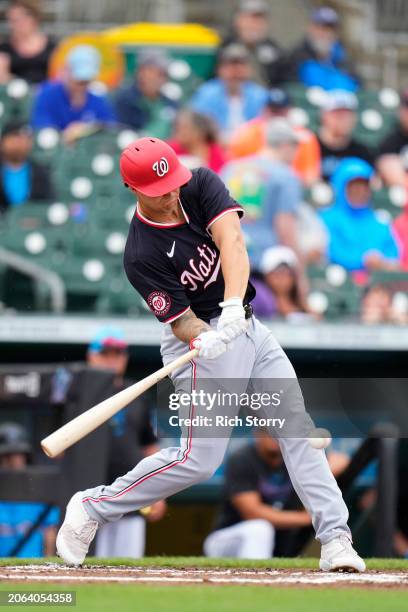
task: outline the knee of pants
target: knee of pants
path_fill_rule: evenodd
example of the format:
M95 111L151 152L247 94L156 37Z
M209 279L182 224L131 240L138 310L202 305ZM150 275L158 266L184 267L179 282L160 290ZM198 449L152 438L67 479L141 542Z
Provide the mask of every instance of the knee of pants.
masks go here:
M194 446L185 466L190 468L194 482L199 482L204 481L212 477L222 462L224 454L217 452L213 449L209 449L205 447L199 447L194 450Z
M248 535L257 540L270 544L270 548L272 549L275 537L275 529L273 525L268 521L264 519L250 519L245 522L245 529Z

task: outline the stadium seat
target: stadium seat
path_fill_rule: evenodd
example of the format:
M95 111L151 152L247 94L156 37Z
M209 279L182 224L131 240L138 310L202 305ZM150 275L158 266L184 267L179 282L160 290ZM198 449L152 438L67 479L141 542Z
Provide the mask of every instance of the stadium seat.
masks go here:
M58 260L65 257L70 251L71 233L61 228L49 228L44 227L36 229L22 231L22 228L10 228L2 234L2 246L19 254L30 258L30 260L37 260L39 261L45 257Z
M88 229L84 233L83 228L73 232L72 253L74 256L85 257L97 257L103 259L121 261L123 254L127 236L127 233L94 227Z
M353 281L350 275L342 266L335 264L330 264L327 266L309 266L307 270L307 274L310 281L311 293L311 297L309 296L310 305L327 318L332 319L340 317L350 317L354 316L359 312L359 308L361 296L361 290Z
M111 283L107 291L101 293L96 303L96 311L100 314L106 314L110 313L132 315L143 315L150 311L141 297L131 285L123 273L123 275L118 275Z
M53 270L62 278L67 292L67 310L73 312L88 311L94 311L97 300L102 291L108 291L111 283L114 282L117 272L108 262L95 258L88 258L76 257L69 255L69 265L62 262L51 266Z
M134 213L135 205L128 206L123 202L121 198L108 198L106 199L100 198L89 206L89 219L90 225L94 228L99 228L102 230L121 231L127 235L130 221Z
M388 220L391 220L402 213L403 207L405 206L406 198L404 190L396 186L397 187L385 188L373 191L373 205L376 211L386 211L389 215ZM387 220L385 216L383 220Z
M377 109L373 108L369 108L361 110L360 109L358 121L355 131L355 138L370 148L377 147L384 138L393 128L396 122L396 118L394 113L386 112L381 112Z
M395 291L402 291L408 294L408 271L376 271L371 273L371 282L375 284L382 284L386 285L390 287Z
M11 121L28 122L30 114L32 100L32 96L30 88L26 81L17 78L4 85L0 85L0 127Z
M60 227L69 222L70 214L69 208L65 204L58 202L50 204L30 202L21 206L11 208L7 213L5 220L6 227L13 229L30 230L49 227Z

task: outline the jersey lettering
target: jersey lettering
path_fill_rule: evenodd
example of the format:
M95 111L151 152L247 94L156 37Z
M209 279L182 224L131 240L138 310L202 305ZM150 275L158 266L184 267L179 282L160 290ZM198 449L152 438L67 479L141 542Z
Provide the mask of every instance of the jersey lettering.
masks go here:
M202 246L198 246L197 250L200 256L200 261L196 264L195 259L191 258L189 261L190 270L184 270L180 277L181 283L186 286L189 290L193 291L197 290L198 286L196 281L204 282L209 277L211 277L204 286L205 287L216 280L220 266L220 261L218 257L217 251L213 250L208 245L204 244ZM217 262L215 266L213 265Z

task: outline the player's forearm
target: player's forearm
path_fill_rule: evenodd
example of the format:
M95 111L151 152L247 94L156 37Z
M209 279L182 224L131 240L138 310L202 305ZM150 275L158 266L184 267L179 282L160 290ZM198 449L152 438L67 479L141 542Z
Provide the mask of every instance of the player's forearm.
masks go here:
M234 227L231 232L226 236L224 236L219 248L220 250L221 266L225 285L224 294L224 301L232 297L244 297L247 288L250 270L249 260L243 235L241 231L237 231Z
M259 504L246 513L243 518L247 520L261 518L268 521L277 529L286 529L302 527L311 525L311 519L305 510L298 511L280 510L272 507L266 504Z
M190 310L185 314L174 321L171 325L174 335L182 342L189 344L192 339L197 337L200 334L211 329L209 325L199 318Z

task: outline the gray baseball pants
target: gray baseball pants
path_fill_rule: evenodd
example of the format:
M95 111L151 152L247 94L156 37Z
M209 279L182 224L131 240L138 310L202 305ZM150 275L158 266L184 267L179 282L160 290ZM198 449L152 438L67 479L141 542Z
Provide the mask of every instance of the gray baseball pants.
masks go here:
M244 393L249 385L256 392L262 392L278 387L291 391L280 409L289 422L287 429L277 436L274 428L270 427L270 433L279 439L280 448L293 485L305 508L311 515L317 539L324 544L339 535L351 535L347 524L348 511L336 482L330 470L324 450L313 449L305 436L313 424L307 414L294 370L288 358L268 328L253 316L249 321L249 329L235 340L228 351L214 360L197 359L173 373L172 378L177 391L188 390L206 380L222 380L223 387L231 386L234 392ZM112 484L98 486L84 490L82 500L88 514L101 524L120 519L124 514L150 505L157 501L168 497L192 485L210 478L223 461L232 428L224 428L222 435L214 430L214 435L209 437L208 428L190 426L182 428L179 447L166 448L140 461L131 471L115 480ZM162 360L166 364L187 351L187 347L174 336L169 325L164 327L161 348ZM186 415L208 414L204 405L182 408ZM276 409L263 408L258 411L258 416L273 416ZM216 327L217 319L212 319L211 326Z

